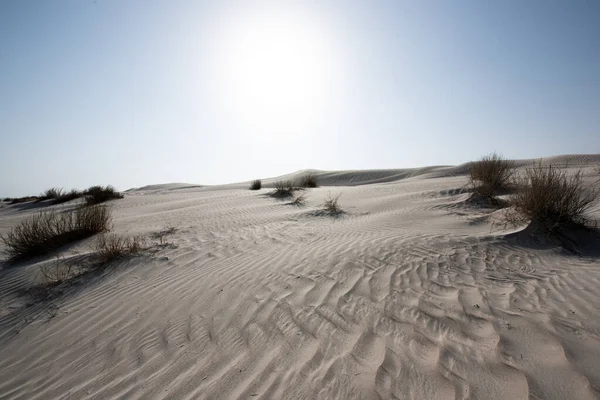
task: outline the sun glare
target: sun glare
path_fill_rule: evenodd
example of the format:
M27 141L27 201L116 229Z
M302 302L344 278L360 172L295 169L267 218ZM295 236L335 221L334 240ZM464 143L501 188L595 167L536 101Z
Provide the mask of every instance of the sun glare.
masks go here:
M297 128L307 127L320 117L330 100L331 82L332 53L327 44L328 40L323 30L310 21L294 19L289 16L255 16L248 18L229 30L220 52L220 74L222 78L223 89L221 95L228 106L239 120L245 124L261 129L274 131L293 126Z

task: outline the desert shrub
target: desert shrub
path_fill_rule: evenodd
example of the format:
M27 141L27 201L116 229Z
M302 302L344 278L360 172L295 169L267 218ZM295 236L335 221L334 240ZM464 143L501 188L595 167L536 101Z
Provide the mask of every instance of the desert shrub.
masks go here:
M101 265L107 264L122 256L134 254L146 248L146 243L143 237L138 236L130 237L126 237L113 234L99 236L96 247L96 251L100 259Z
M47 253L57 249L66 244L86 238L109 229L111 217L109 208L101 206L93 206L91 207L82 207L66 212L47 211L38 213L26 219L20 224L13 228L5 235L0 235L1 239L7 248L6 253L13 261L29 258Z
M271 194L275 197L279 197L282 198L289 197L293 196L294 191L298 189L293 183L292 181L288 180L280 180L275 182L275 191Z
M522 223L529 221L540 223L547 229L551 231L574 224L584 225L588 223L586 216L598 202L600 193L597 189L587 189L584 185L581 169L572 175L566 169L550 166L544 166L541 163L527 170L525 176L521 181L522 190L513 196L511 200L515 213L509 214L509 222Z
M79 272L75 266L70 263L65 262L61 257L57 257L56 261L49 265L42 265L39 269L39 277L43 286L51 286L58 285L64 282L69 281L77 276Z
M250 186L250 190L260 190L262 187L262 181L259 179L257 179L252 181Z
M54 187L54 188L47 189L39 196L38 197L37 201L40 201L52 199L56 199L62 196L64 193L62 188L58 188Z
M471 163L469 171L469 182L475 192L487 197L492 197L504 193L509 189L514 171L514 162L505 159L500 155L493 153L477 161Z
M339 204L339 199L341 195L341 194L335 195L337 196L332 196L330 192L325 199L324 206L325 211L327 211L331 213L338 214L342 212L342 210Z
M117 192L115 188L110 185L104 186L96 185L84 190L83 195L87 196L86 197L86 205L93 205L105 202L109 200L116 199L120 199L124 197L121 193Z
M65 192L62 188L57 188L56 187L45 190L41 195L34 198L36 202L39 202L47 200L52 200L51 204L59 204L63 203L82 197L83 193L73 189L69 192Z
M26 197L16 198L11 198L9 203L12 205L13 204L18 204L28 202L35 201L39 200L37 196L24 196Z
M61 195L53 199L53 204L59 204L63 203L79 198L83 196L83 193L74 189L70 190L72 191L62 193Z
M317 177L315 173L308 173L300 178L299 182L299 186L305 188L314 188L318 187L318 181Z
M306 204L306 197L304 193L302 193L297 195L296 195L291 203L293 205L298 206L302 206Z

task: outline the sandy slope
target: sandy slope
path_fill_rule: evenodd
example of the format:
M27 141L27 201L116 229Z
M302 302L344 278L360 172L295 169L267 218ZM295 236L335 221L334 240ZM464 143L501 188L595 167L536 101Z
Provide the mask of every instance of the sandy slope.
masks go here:
M493 222L493 211L466 207L464 166L405 170L320 172L323 183L336 186L308 190L306 207L298 207L264 196L269 191L251 192L242 185L186 189L183 185L147 187L129 192L125 199L113 202L115 232L147 235L172 225L179 230L167 239L178 246L119 261L112 269L67 288L52 304L34 303L22 292L34 282L40 265L53 261L45 258L17 266L4 265L0 273L0 399L98 398L241 399L595 399L600 392L600 262L594 258L573 256L553 246L524 246ZM35 210L6 205L0 209L0 229L2 233ZM327 192L342 193L340 201L347 213L337 219L317 211ZM570 156L553 160L585 167L590 183L600 177L594 168L600 156ZM94 239L65 250L65 257L84 259Z

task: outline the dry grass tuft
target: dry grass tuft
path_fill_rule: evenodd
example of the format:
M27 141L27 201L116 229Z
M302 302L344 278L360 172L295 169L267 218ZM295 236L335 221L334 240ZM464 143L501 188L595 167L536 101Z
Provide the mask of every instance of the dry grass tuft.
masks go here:
M298 186L305 188L314 188L318 187L318 182L317 175L314 173L309 173L300 178Z
M275 190L272 194L273 197L284 198L291 197L298 188L294 185L292 181L288 180L281 181L280 180L275 182Z
M304 206L306 203L306 197L304 193L302 193L300 194L295 196L293 201L290 204L297 206Z
M528 222L541 223L543 227L551 232L574 225L588 225L589 221L586 217L591 210L597 205L600 198L600 191L594 188L588 189L584 186L581 169L572 175L566 169L550 166L542 166L541 162L534 167L527 170L526 175L520 182L524 189L512 197L511 202L514 208L512 212L507 213L507 219L509 223L516 225Z
M78 269L70 263L65 262L62 258L58 257L53 264L40 266L39 271L39 279L44 287L52 287L71 280L79 275Z
M53 204L59 204L63 203L83 197L83 193L74 189L70 190L72 191L62 193L61 195L53 199Z
M514 162L505 159L500 155L493 153L477 161L471 163L470 168L469 182L475 192L485 197L491 198L504 193L509 190L514 172Z
M262 187L262 181L259 179L255 179L257 180L252 181L249 189L252 190L260 190Z
M146 240L142 236L125 237L114 234L107 234L99 237L95 250L100 258L100 264L105 265L110 263L120 257L137 253L147 248Z
M330 192L326 198L325 197L324 207L325 211L327 211L333 214L338 214L343 212L339 204L339 199L341 195L341 193L335 196L332 196Z
M159 241L159 245L162 246L171 244L173 243L167 243L164 238L169 235L174 234L177 230L178 229L172 226L170 226L160 231L156 232L155 232L150 235L151 238Z
M61 188L54 187L46 190L39 196L38 197L37 201L40 201L59 198L64 195L63 189Z
M125 196L118 192L113 186L109 185L105 186L93 186L85 190L82 194L86 196L86 205L93 205L98 204L114 199L121 199Z
M2 240L7 248L6 253L13 262L45 254L57 249L66 244L86 238L109 229L111 217L109 208L101 206L93 206L91 207L81 207L71 211L59 213L55 211L41 212L30 217L12 229L5 235L0 235L0 240Z

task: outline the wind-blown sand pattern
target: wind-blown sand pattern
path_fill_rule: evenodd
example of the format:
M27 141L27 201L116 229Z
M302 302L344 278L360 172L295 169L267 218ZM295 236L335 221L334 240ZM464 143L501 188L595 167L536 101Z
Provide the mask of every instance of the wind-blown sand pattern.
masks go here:
M0 272L0 399L109 399L114 398L199 399L598 399L600 391L600 261L591 257L579 257L551 245L525 245L494 221L497 211L465 206L465 165L407 170L318 172L323 187L306 191L307 206L299 207L264 196L269 190L249 191L246 184L204 187L158 185L128 192L125 199L112 202L116 233L149 234L170 225L179 229L167 239L176 245L148 255L123 259L100 275L66 288L52 303L34 303L22 292L34 282L40 265L53 261L52 256L15 266L5 264ZM599 156L565 156L545 161L585 168L586 181L597 181ZM0 209L0 232L4 232L37 209L6 206ZM329 191L342 194L340 202L346 213L337 217L316 213ZM64 256L75 259L89 254L93 238L66 249ZM262 180L267 186L275 180Z

